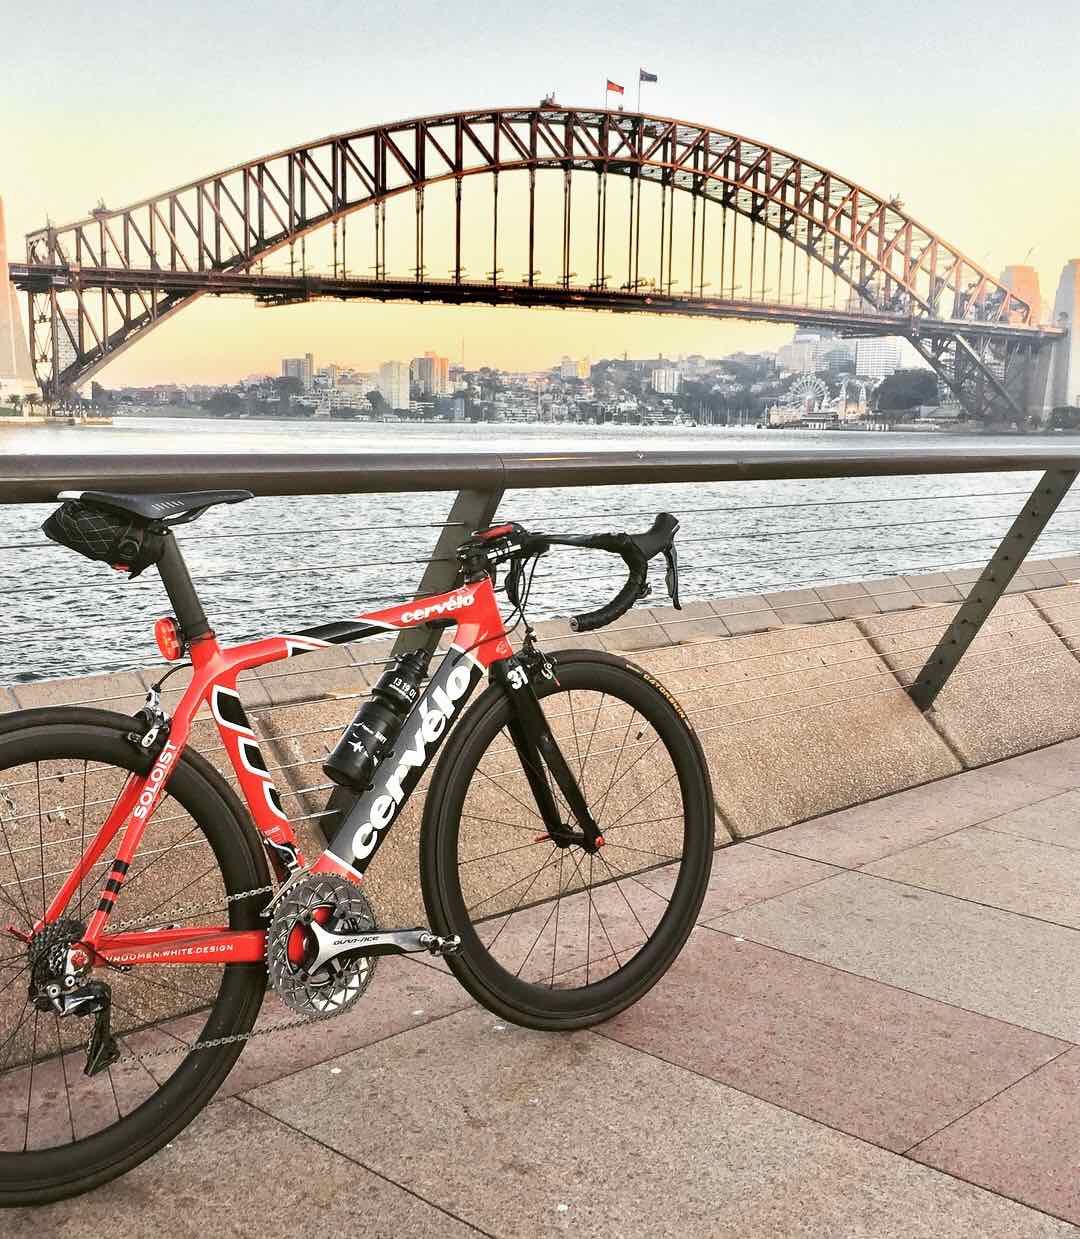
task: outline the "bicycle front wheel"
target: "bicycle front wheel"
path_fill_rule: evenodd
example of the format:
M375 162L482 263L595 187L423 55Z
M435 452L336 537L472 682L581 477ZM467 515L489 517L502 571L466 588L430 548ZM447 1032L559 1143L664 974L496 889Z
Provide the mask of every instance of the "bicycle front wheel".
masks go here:
M534 684L546 717L606 843L593 854L576 845L559 846L548 837L509 731L511 704L502 688L490 687L452 733L428 794L421 840L423 893L432 927L439 934L459 934L462 945L447 963L466 989L494 1013L513 1022L538 1029L572 1029L605 1020L639 999L669 969L696 921L712 866L714 812L704 755L680 708L648 674L615 655L569 650L553 656L556 678ZM556 788L560 811L567 823L574 820Z

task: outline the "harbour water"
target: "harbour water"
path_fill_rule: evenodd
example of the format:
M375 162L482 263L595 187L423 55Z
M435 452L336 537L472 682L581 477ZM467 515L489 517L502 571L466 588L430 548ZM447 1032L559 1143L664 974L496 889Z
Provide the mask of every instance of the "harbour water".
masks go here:
M671 510L683 520L679 540L684 601L981 564L990 555L1036 478L1026 473L744 483L651 485L507 493L498 516L534 528L562 532L646 528L657 510ZM295 628L377 607L412 594L452 497L447 494L276 497L212 511L178 533L208 613L223 640ZM526 425L448 425L226 421L130 418L109 427L0 429L0 451L6 455L97 452L452 452L533 450L738 450L778 447L940 450L960 443L974 451L1048 441L1001 436L881 435L830 432ZM44 505L1 505L0 510L0 684L140 666L159 660L152 642L152 620L168 610L163 590L152 571L130 583L108 569L48 543L38 528L50 509ZM619 562L598 554L561 552L545 557L536 575L529 613L534 618L578 612L612 595L621 583ZM1080 544L1068 500L1040 543L1040 554L1071 552ZM661 570L655 571L653 603L666 603Z

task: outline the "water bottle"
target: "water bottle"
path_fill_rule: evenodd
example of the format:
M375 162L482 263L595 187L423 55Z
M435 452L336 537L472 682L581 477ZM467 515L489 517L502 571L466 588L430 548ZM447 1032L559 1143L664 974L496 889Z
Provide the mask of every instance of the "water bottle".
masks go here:
M377 765L391 750L406 718L419 696L421 683L427 671L431 654L418 649L401 655L390 663L372 690L371 697L363 704L322 767L327 776L338 784L360 792L366 788Z

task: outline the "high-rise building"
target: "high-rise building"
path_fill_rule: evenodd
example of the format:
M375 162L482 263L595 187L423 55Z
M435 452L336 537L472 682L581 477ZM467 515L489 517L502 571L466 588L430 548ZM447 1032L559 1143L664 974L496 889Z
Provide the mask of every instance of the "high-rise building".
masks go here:
M855 343L855 356L854 361L856 374L861 377L879 379L884 378L901 368L903 355L901 347L902 341L896 337L877 337L865 339L858 339Z
M442 397L450 394L449 369L449 360L431 351L426 351L423 357L414 358L410 368L422 397Z
M680 375L674 368L662 367L653 370L650 377L651 386L658 394L667 395L674 395L678 392Z
M67 367L74 364L77 354L76 343L79 339L79 318L78 313L64 312L61 316L66 327L59 323L57 333L57 356L59 369L62 373Z
M379 370L378 389L389 407L394 410L408 410L410 406L410 381L409 366L404 363L396 361L382 363Z
M560 365L560 378L565 379L573 379L578 377L578 366L576 361L570 357L565 355L561 358Z
M14 287L7 279L8 273L3 205L0 199L0 397L34 395L38 393Z
M819 330L799 329L794 334L792 342L777 350L777 363L781 370L791 373L813 373L828 368L825 357L843 349L851 353L851 344L832 332ZM833 358L834 366L839 364L839 359Z
M305 391L311 389L314 377L314 358L312 353L306 353L303 357L293 358L283 358L281 364L281 377L299 379Z

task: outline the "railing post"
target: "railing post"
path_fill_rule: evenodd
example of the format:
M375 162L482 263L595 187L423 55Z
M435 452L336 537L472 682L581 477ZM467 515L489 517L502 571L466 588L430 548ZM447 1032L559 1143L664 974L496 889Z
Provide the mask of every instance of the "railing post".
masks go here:
M1077 476L1077 470L1054 469L1045 473L974 585L908 691L913 702L924 712L931 707L965 652L977 635L994 607L1002 596L1031 548L1053 516Z
M454 555L457 547L471 532L490 524L504 493L503 487L488 489L463 488L459 491L451 507L447 520L436 541L431 560L426 566L416 596L436 594L451 589L455 583L457 570ZM440 635L437 629L425 625L401 631L396 641L393 652L395 656L411 650L425 648L431 653L435 650Z

